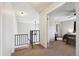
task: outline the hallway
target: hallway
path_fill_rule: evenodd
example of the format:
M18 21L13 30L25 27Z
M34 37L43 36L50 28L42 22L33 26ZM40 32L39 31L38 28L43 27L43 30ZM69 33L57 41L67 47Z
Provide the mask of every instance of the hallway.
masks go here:
M30 48L26 49L28 48L17 50L16 51L13 55L14 56L75 56L76 52L75 47L74 47L70 45L66 45L64 42L60 41L56 41L54 42L50 42L49 47L47 49L42 47L41 45L35 45L33 49Z

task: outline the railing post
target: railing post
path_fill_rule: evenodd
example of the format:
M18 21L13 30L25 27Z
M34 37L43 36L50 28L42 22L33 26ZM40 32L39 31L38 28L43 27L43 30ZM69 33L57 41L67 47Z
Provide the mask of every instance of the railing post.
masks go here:
M40 41L40 30L31 30L30 33L30 44L32 47L33 49L33 43L36 43ZM39 38L38 39L38 37L39 37Z
M30 31L30 44L32 47L33 49L33 31Z

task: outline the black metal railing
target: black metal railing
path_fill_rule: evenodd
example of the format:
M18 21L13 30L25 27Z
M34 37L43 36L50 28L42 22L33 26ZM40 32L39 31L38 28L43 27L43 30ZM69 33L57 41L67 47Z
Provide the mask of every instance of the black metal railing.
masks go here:
M40 42L40 30L31 30L30 33L30 43L32 46L33 48L33 44L39 42Z
M28 34L16 34L15 37L15 46L20 46L25 44L29 44Z

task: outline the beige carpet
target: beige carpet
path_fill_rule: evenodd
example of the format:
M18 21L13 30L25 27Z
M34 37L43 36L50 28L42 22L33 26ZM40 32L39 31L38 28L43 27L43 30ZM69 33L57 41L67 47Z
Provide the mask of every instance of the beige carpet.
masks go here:
M43 46L38 45L34 46L33 50L32 48L29 48L27 49L28 48L16 50L16 52L11 55L16 56L75 56L76 52L75 47L74 47L70 45L66 45L65 42L60 41L56 41L54 42L50 42L49 47L47 49L42 47Z

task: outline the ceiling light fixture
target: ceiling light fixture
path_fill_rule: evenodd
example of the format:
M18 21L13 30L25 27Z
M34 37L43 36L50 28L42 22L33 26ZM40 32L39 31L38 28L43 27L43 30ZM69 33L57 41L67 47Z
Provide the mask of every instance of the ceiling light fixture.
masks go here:
M21 12L21 14L24 14L24 12Z
M25 14L22 10L20 13L21 16L24 16Z
M23 11L17 11L17 15L19 16L23 16L27 15L27 13Z

